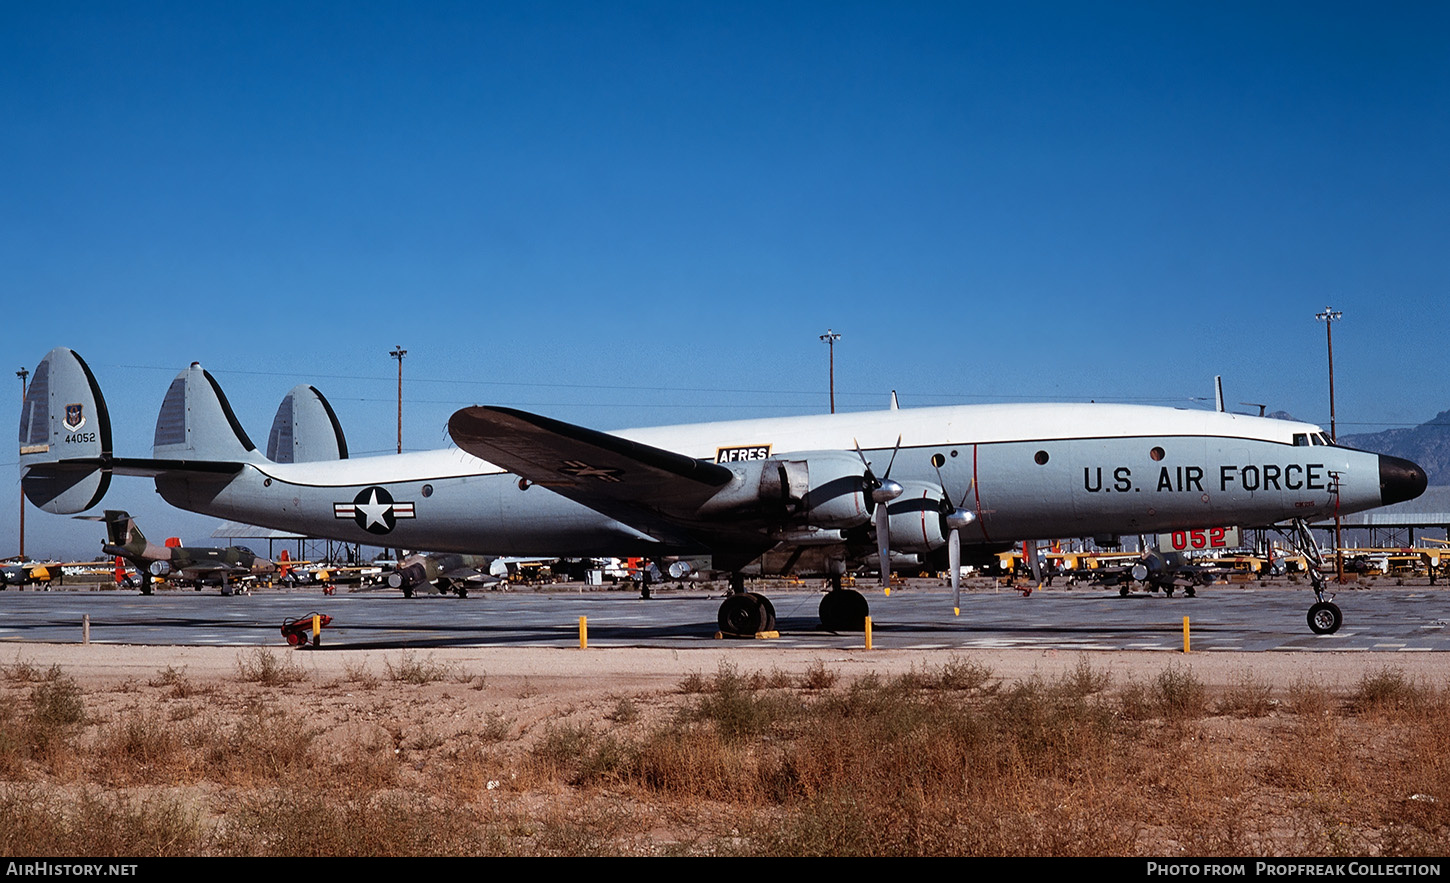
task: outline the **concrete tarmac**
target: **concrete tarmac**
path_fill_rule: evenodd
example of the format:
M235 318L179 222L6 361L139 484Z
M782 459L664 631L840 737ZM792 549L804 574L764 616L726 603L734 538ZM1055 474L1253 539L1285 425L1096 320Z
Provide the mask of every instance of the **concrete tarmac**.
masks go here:
M279 631L283 620L321 611L333 618L322 634L322 649L578 647L580 617L586 617L589 646L696 650L718 646L716 615L721 597L701 587L658 587L649 601L632 592L557 586L545 591L476 592L469 597L423 596L407 599L385 589L324 596L316 589L222 597L213 589L201 592L174 590L144 596L128 591L0 591L0 642L81 643L83 618L88 617L91 643L196 646L286 646ZM1123 599L1115 590L1083 587L1039 589L1026 598L1013 589L978 588L963 592L960 614L954 616L952 593L935 581L922 581L885 597L879 589L861 589L872 607L872 645L879 649L1183 650L1185 616L1193 651L1450 651L1450 591L1423 587L1378 587L1340 592L1336 600L1344 612L1344 626L1334 635L1313 635L1305 619L1314 594L1306 588L1212 585L1192 597L1135 594ZM738 642L784 649L843 650L863 647L863 633L822 631L817 617L818 591L760 588L775 604L780 637Z

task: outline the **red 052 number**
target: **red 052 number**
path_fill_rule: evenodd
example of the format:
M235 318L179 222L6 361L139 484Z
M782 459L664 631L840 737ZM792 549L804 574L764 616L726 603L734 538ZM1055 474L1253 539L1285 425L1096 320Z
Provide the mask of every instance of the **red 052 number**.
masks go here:
M1226 546L1226 530L1220 527L1207 530L1181 531L1176 531L1171 534L1172 547L1176 551L1182 551L1188 549L1222 548Z

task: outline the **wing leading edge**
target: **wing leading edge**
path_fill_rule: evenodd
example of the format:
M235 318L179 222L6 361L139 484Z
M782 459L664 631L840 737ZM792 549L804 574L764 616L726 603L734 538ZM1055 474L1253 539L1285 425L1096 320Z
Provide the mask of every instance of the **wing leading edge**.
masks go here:
M727 467L542 416L508 408L477 406L457 411L449 421L450 436L462 450L516 474L530 484L540 485L673 545L700 547L701 508L737 477ZM719 532L736 532L723 525L711 531L711 545L720 542ZM751 544L762 542L757 533Z

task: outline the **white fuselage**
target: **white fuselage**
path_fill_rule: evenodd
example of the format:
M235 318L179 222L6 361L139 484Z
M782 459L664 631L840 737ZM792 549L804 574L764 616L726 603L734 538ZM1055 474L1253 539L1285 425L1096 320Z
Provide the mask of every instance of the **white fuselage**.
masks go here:
M882 472L896 450L890 476L913 493L938 488L977 518L962 534L967 543L998 543L1029 539L1155 532L1230 524L1250 526L1364 510L1381 504L1377 455L1322 443L1321 430L1308 424L1215 412L1109 404L1017 404L962 406L750 420L620 430L615 436L711 462L778 457L795 453L860 450L876 472ZM281 464L256 457L236 476L210 477L191 473L157 477L157 489L174 506L249 523L353 542L431 550L510 555L594 556L709 551L662 544L654 537L452 447L444 450L344 460Z

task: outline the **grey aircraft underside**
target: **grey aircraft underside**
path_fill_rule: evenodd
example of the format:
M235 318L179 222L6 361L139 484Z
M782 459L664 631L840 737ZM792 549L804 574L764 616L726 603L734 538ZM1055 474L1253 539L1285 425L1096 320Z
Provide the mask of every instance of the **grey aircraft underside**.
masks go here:
M151 458L117 457L111 449L109 416L99 386L79 355L58 347L37 366L20 424L22 484L28 499L48 512L73 513L96 506L116 474L149 477L171 505L227 519L346 541L448 552L571 557L709 555L716 570L730 573L733 592L720 607L720 626L746 634L774 627L769 599L743 590L744 571L814 573L833 578L855 569L922 565L948 569L955 585L961 564L1023 540L1165 532L1232 525L1294 524L1296 536L1312 543L1303 523L1417 497L1427 484L1423 470L1410 461L1336 446L1314 425L1211 411L1104 404L977 405L738 421L601 432L508 408L474 406L457 411L448 423L455 447L428 452L350 459L330 407L310 407L319 428L295 433L319 459L270 459L255 449L213 377L195 362L177 376L162 401ZM855 626L865 615L865 598L837 586L821 602L827 627ZM1317 632L1337 629L1341 614L1316 585L1310 624Z

